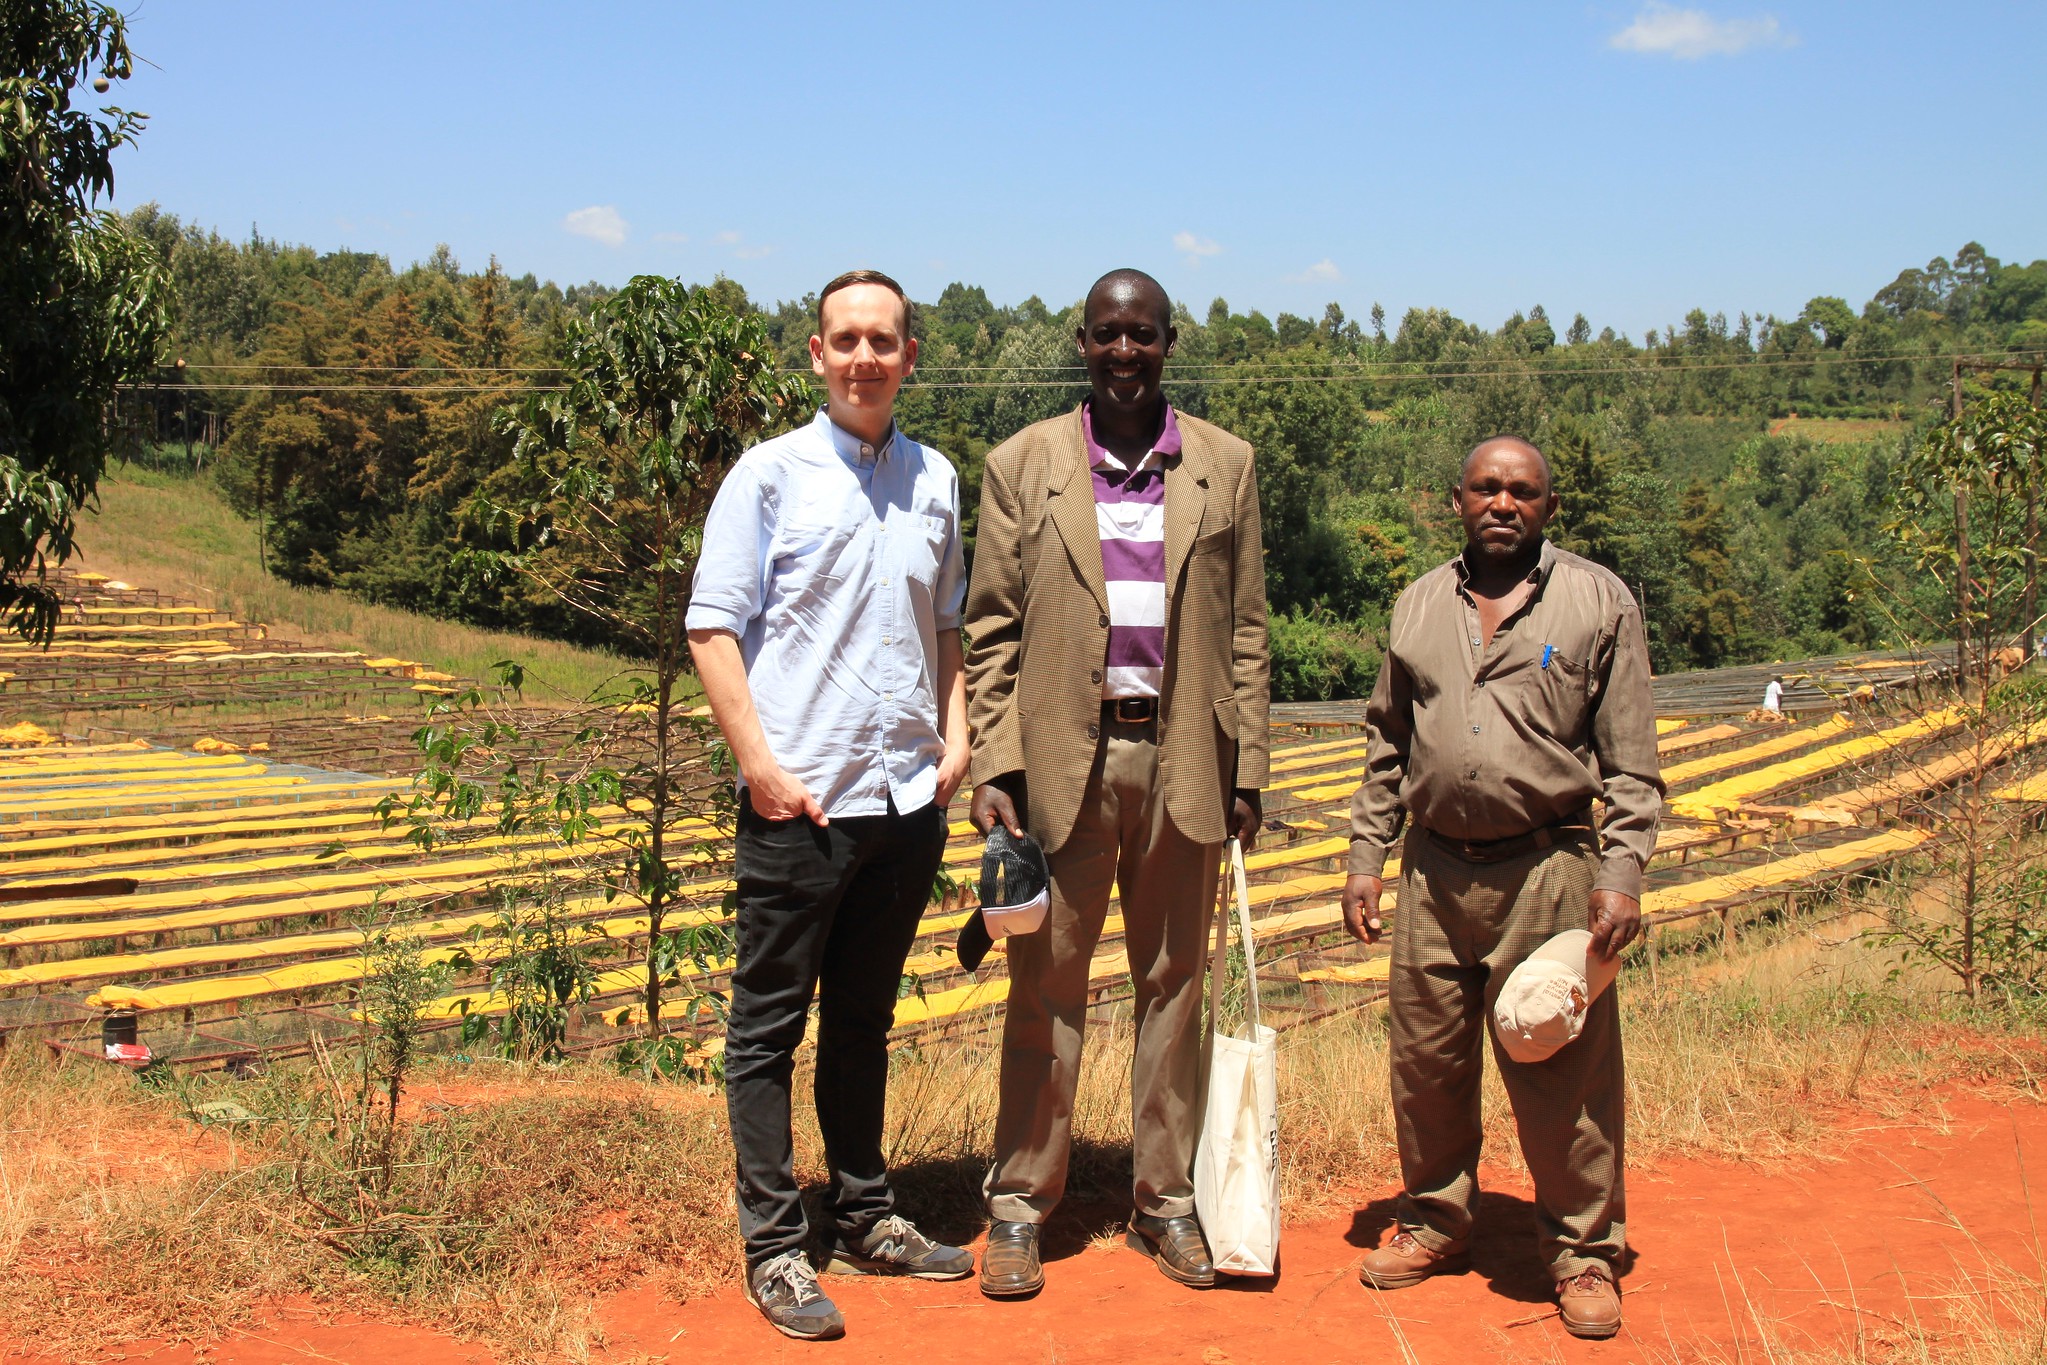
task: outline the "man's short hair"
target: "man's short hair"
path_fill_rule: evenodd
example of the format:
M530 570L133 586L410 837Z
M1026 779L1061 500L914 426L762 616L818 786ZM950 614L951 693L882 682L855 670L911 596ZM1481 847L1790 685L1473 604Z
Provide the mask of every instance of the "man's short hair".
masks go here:
M910 336L914 323L914 306L900 284L885 273L871 269L855 269L844 272L825 285L817 299L817 320L819 332L823 332L824 301L836 292L851 286L865 284L879 285L894 293L902 305L904 337Z
M1172 307L1169 294L1157 280L1144 271L1129 266L1109 271L1096 280L1084 297L1082 323L1086 326L1088 311L1096 293L1106 286L1117 284L1128 285L1141 291L1148 290L1156 293L1160 308L1161 328L1172 327Z

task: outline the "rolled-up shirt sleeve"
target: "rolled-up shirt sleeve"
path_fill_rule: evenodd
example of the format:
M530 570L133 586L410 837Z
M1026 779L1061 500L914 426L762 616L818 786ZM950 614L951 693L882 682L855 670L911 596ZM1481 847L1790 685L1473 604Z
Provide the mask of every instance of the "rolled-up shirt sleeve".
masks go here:
M764 485L752 469L738 465L725 478L707 516L685 624L688 630L724 630L741 637L762 611L765 599L769 545L773 535L772 512Z

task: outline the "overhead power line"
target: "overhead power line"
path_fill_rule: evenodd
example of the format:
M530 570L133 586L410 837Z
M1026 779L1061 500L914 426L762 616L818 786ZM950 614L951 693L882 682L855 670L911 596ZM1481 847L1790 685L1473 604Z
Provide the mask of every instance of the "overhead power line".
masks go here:
M1384 373L1378 361L1369 368L1319 364L1312 373L1242 361L1219 374L1188 374L1177 366L1166 374L1166 385L1180 387L1317 383L1383 384L1427 380L1471 379L1495 375L1520 375L1542 381L1685 374L1788 367L1901 362L1936 364L1990 360L2032 360L2047 357L2047 349L2000 352L1848 354L1837 353L1803 356L1756 356L1740 360L1639 360L1615 364L1560 367L1520 366L1475 361L1458 368ZM198 388L210 391L277 392L414 392L440 394L500 392L555 392L567 388L564 384L468 385L424 382L371 384L208 381L197 385L145 384L130 386L131 391L176 393ZM1089 381L1077 367L1005 367L1004 373L1046 373L1044 379L924 380L914 374L904 388L915 391L1082 387ZM264 370L349 371L355 366L254 366ZM479 371L510 373L561 373L557 367L540 367L518 372L508 367L477 367ZM410 373L459 375L463 370L421 367ZM403 367L361 367L359 372L404 373Z

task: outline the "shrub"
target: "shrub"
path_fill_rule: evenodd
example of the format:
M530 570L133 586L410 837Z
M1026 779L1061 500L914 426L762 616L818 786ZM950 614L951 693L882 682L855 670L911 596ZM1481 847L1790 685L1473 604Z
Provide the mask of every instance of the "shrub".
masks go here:
M1366 697L1375 682L1382 656L1380 644L1357 626L1326 614L1296 614L1274 613L1269 620L1272 698L1276 701L1308 701Z

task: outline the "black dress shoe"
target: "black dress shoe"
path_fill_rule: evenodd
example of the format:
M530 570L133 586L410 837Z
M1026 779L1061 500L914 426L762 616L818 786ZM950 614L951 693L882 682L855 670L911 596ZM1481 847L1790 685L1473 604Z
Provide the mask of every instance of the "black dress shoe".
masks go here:
M1180 1284L1197 1288L1214 1287L1216 1276L1207 1244L1197 1221L1191 1217L1157 1217L1138 1214L1131 1218L1125 1243L1131 1248L1150 1255L1163 1274Z
M1039 1251L1039 1224L998 1220L991 1224L981 1263L980 1287L985 1296L996 1298L1018 1298L1033 1295L1043 1287L1044 1277Z

